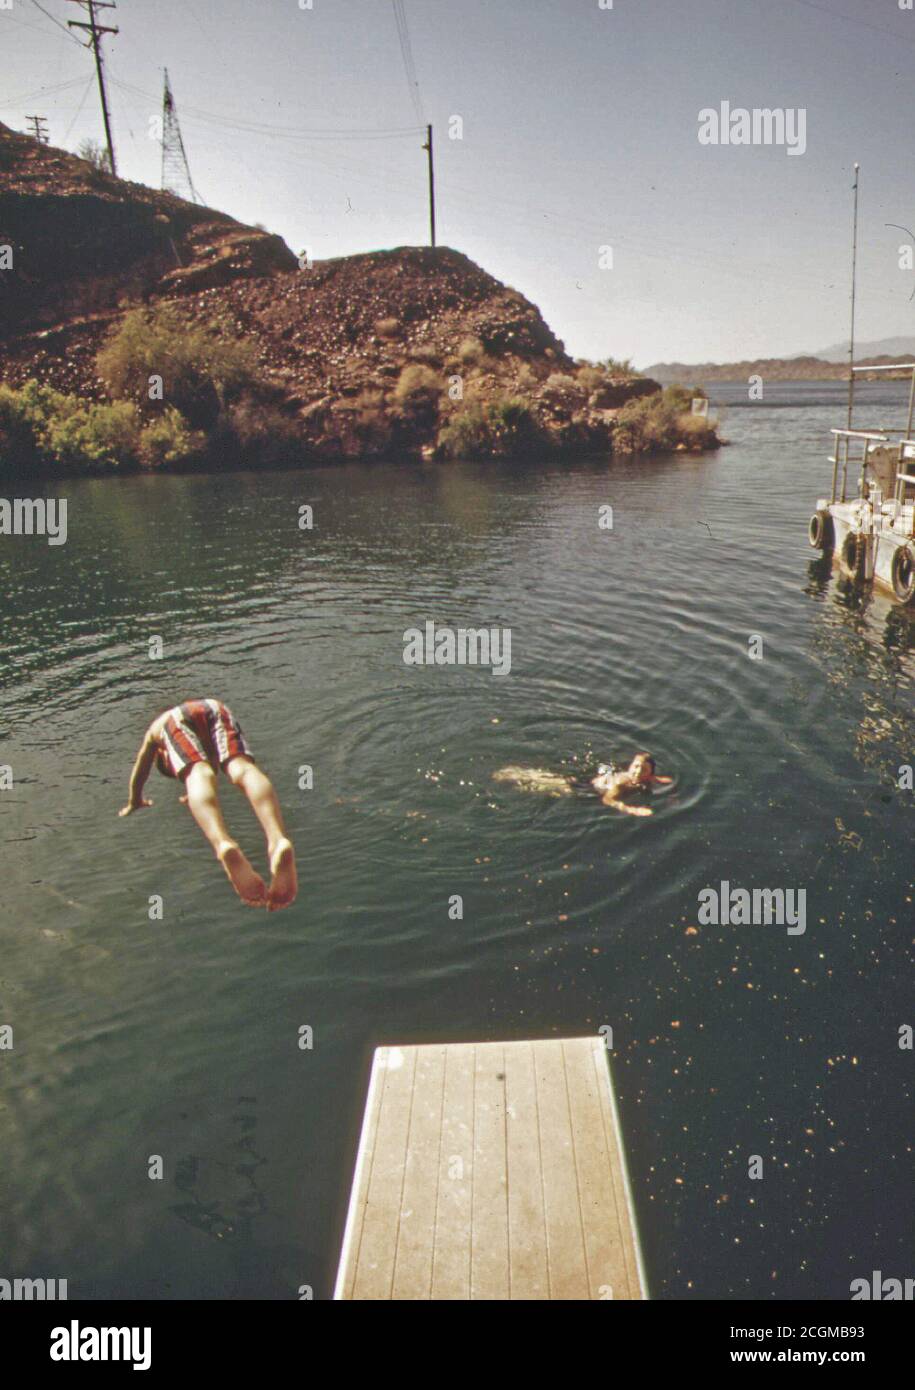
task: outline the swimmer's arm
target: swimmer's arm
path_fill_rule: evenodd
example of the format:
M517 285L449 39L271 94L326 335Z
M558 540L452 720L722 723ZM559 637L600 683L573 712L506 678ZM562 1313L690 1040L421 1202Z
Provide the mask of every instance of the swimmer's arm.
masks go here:
M118 813L122 817L128 815L132 812L153 805L152 801L143 797L143 791L155 757L156 743L150 727L147 731L134 763L130 778L128 802Z
M649 807L631 805L620 799L615 791L608 791L602 798L602 803L625 814L641 817L653 815L653 811Z
M656 775L652 779L653 783L663 785L667 785L672 784L674 780L672 777Z

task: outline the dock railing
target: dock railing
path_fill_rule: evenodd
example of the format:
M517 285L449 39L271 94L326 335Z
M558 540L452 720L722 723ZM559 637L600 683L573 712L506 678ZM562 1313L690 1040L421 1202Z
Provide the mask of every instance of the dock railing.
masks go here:
M834 464L832 481L831 502L845 502L847 490L847 474L849 462L860 462L862 466L862 479L866 472L869 454L872 443L890 443L890 435L843 429L832 429L831 434L835 436L834 451L828 458ZM860 458L849 456L849 446L860 441L863 447ZM841 463L842 470L841 497L836 496L838 477L838 469Z

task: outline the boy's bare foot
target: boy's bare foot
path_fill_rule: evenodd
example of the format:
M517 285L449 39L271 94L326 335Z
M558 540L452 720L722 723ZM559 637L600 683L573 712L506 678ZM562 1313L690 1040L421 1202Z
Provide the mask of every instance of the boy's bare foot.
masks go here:
M267 904L267 890L262 878L254 869L238 845L228 841L218 852L218 857L237 894L248 905L261 908Z
M290 905L297 895L297 877L293 847L289 839L281 839L275 845L270 855L270 864L272 879L267 899L268 910L278 910Z

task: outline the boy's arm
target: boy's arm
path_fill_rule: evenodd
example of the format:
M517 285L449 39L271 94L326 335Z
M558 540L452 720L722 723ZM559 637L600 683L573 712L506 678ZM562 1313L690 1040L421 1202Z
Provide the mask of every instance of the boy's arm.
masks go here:
M118 813L123 817L134 811L153 805L152 801L143 797L143 791L155 757L156 743L149 728L134 763L130 778L128 802Z
M625 814L641 817L653 815L652 810L647 807L630 805L618 797L612 790L602 797L603 804L611 807Z
M672 784L674 780L673 777L656 775L651 780L656 784L665 785Z

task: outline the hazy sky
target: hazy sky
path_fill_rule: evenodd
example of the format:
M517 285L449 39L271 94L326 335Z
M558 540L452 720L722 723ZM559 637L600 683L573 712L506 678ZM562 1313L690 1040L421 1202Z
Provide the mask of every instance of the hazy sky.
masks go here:
M817 350L847 336L852 164L861 161L858 339L915 332L915 271L899 267L899 247L910 238L886 223L915 228L911 141L915 14L904 0L614 0L610 10L595 0L404 0L421 109L411 99L391 0L268 0L122 0L102 17L121 31L105 40L120 174L158 187L161 155L148 126L161 107L161 67L168 66L194 182L205 201L247 222L260 222L318 258L423 241L427 237L426 164L418 133L371 139L309 138L289 131L402 130L428 118L435 126L439 237L533 299L574 355L630 357L642 365L659 359L720 360ZM71 0L27 0L0 0L0 120L20 130L33 112L47 115L52 143L70 148L102 131L92 58L54 23L85 16ZM726 100L734 107L806 110L806 151L792 156L783 145L700 145L698 112ZM463 140L448 139L449 119L463 119ZM599 268L600 247L612 246L613 269Z

